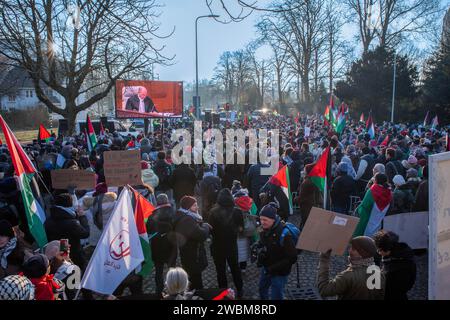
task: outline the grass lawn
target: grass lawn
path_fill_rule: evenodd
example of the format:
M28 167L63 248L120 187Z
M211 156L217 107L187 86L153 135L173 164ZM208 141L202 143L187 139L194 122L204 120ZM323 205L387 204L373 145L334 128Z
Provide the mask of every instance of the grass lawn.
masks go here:
M33 139L37 139L38 134L38 130L37 130L17 131L13 130L14 135L16 136L20 143L31 143ZM4 137L3 133L0 133L0 138L3 143L6 143Z

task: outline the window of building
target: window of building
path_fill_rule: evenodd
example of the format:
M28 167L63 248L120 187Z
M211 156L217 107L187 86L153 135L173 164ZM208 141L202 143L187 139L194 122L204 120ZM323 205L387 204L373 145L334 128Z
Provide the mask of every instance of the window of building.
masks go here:
M14 95L9 95L8 97L8 101L11 102L15 102L16 100L16 96Z

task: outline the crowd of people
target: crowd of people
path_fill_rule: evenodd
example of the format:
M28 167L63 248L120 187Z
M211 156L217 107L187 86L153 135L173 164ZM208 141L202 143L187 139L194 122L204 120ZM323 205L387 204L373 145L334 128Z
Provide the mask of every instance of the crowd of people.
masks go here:
M74 299L77 291L66 284L76 265L84 271L114 208L120 189L106 185L103 155L105 151L139 149L141 153L142 185L132 186L156 207L146 224L150 239L156 291L152 293L154 299L191 299L212 297L210 290L228 289L227 273L231 272L235 291L228 290L225 298L245 299L243 271L252 263L256 263L260 270L259 295L261 299L283 299L288 276L300 253L296 248L297 232L304 227L312 207L324 207L337 213L353 215L371 189L381 193L388 202L384 215L428 210L428 155L446 151L446 129L426 128L420 125L383 123L375 127L375 135L371 137L363 123L351 120L340 136L317 115L294 119L286 116L263 116L248 123L241 120L215 125L220 130L258 128L279 129L279 150L274 150L268 138L270 162L279 154L278 167L289 166L290 192L301 221L294 227L289 206L269 182L271 175L262 175L260 169L268 167L270 163L248 164L249 141L246 137L246 164L174 164L171 151L178 141L171 141L172 130L183 128L193 133L193 124L189 121L166 121L165 125L145 135L122 137L116 132L100 136L95 150L89 152L83 135L53 137L52 141L35 141L24 148L39 172L34 178L36 195L46 212L45 230L49 242L44 249L38 251L27 225L24 206L7 146L2 146L0 159L0 299L34 299L39 300ZM394 233L382 229L381 220L370 232L352 239L348 248L349 266L334 278L329 279L330 252L321 253L317 276L317 287L322 297L336 296L340 299L407 299L407 293L414 285L416 273L413 250ZM51 172L60 168L95 172L97 185L94 190L56 189L52 187ZM330 152L326 197L308 175L327 147ZM132 272L108 299L123 299L126 287L133 298L144 295L142 275ZM208 249L211 254L217 276L217 288L204 288L202 276L208 265ZM367 287L367 266L382 266L382 286L374 290ZM83 289L79 299L99 299L100 295ZM60 248L62 239L68 239L70 250L61 253Z

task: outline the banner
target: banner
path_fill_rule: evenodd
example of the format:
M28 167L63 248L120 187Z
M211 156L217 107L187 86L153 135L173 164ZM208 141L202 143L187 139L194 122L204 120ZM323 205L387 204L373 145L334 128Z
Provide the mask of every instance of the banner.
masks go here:
M96 184L95 177L95 173L83 170L59 169L57 170L52 170L51 173L52 187L55 189L66 189L69 187L75 187L80 190L89 190L94 189Z
M399 237L399 240L408 244L413 249L424 249L428 248L428 226L429 212L412 212L410 213L403 213L386 216L383 221L383 229L389 231L396 233Z
M296 247L297 249L306 250L314 252L325 252L332 248L332 255L344 255L354 232L359 221L359 218L341 214L314 207L311 210L305 225L301 233Z
M104 171L106 180L106 184L110 187L114 186L118 187L123 186L128 184L132 186L140 185L142 184L141 173L141 157L140 150L128 150L126 151L108 151L104 153Z
M183 82L155 81L123 80L118 80L116 83L116 118L154 118L177 117L181 117L183 112Z

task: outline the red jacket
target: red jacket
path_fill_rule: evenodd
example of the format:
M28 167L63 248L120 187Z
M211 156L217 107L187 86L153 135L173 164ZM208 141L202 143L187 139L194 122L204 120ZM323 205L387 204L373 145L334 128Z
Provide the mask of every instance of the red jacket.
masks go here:
M29 280L34 284L35 288L35 300L55 300L55 298L54 294L56 289L60 289L62 287L53 279L55 275L44 275L43 277L39 278L33 278Z

